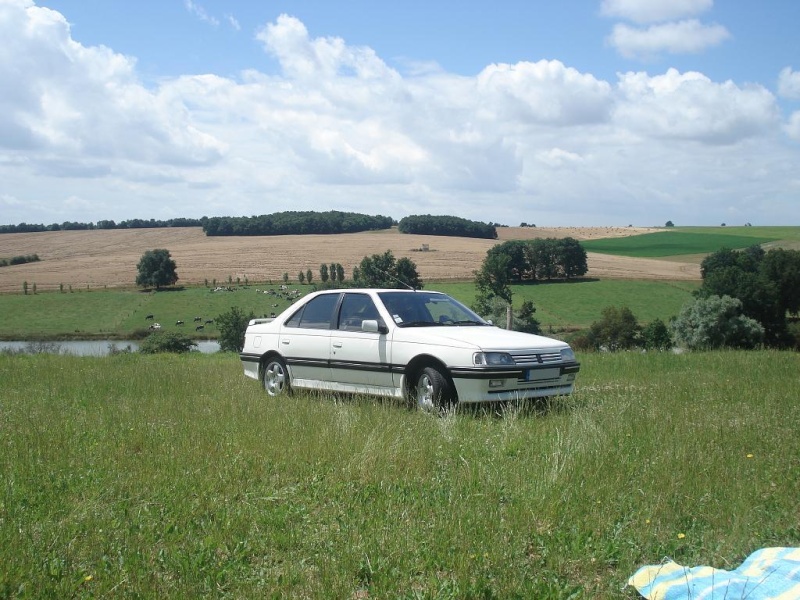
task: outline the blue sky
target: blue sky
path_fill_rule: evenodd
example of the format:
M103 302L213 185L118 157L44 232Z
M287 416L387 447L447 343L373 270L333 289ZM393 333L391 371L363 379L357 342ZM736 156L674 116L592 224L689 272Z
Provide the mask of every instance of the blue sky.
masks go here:
M797 41L800 1L633 0L428 2L185 0L0 0L0 90L0 224L262 214L285 210L349 210L400 218L408 214L454 214L482 221L562 226L692 224L800 224L800 45Z

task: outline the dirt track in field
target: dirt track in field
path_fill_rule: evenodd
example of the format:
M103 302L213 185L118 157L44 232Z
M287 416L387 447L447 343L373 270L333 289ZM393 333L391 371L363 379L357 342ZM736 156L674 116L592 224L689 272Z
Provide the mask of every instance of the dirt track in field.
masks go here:
M167 248L176 263L180 283L193 284L216 281L220 284L247 278L250 282L281 281L285 272L296 283L298 271L310 269L318 279L320 263L341 263L348 278L364 256L391 250L396 258L406 256L415 262L423 281L471 279L485 257L486 251L496 243L512 239L567 237L583 240L634 235L658 230L642 228L498 228L499 241L401 234L395 230L352 234L248 237L206 237L200 228L180 228L120 230L68 231L0 235L0 258L37 254L41 262L0 267L0 293L20 292L25 281L42 291L71 286L75 289L134 286L138 260L147 249ZM700 280L699 264L674 261L620 257L588 253L589 277L643 279Z

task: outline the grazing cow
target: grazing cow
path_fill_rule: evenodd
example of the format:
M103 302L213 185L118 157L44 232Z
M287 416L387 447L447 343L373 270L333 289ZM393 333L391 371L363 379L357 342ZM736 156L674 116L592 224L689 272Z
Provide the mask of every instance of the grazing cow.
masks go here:
M144 318L147 320L152 320L154 319L154 315L153 314L149 314Z
M205 324L213 324L214 322L214 320L212 319L207 319L205 322Z
M198 316L195 316L193 320L194 322L198 322L202 321L202 317Z
M184 321L180 320L177 320L175 324L176 326L180 325L184 325Z
M204 329L204 325L199 325L195 327L196 332L197 331L200 331Z

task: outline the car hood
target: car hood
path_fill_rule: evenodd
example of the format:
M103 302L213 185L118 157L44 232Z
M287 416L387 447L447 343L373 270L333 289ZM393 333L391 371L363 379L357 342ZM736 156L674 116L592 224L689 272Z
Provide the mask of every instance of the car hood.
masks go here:
M394 339L398 341L405 341L415 343L439 344L449 346L469 347L479 350L499 350L503 351L533 349L560 349L569 346L565 342L542 336L507 330L494 326L436 326L432 327L399 328L395 330Z

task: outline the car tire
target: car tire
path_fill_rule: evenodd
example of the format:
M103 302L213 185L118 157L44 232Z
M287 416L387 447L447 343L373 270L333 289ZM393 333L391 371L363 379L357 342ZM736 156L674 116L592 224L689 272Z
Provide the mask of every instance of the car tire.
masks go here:
M414 400L416 405L419 409L430 411L440 410L449 408L453 403L453 394L451 386L448 379L437 367L429 366L421 370L417 375L415 385L412 391Z
M278 356L269 359L264 366L262 374L262 380L264 388L267 394L271 396L277 396L286 395L291 393L291 388L289 374L284 360Z

